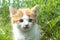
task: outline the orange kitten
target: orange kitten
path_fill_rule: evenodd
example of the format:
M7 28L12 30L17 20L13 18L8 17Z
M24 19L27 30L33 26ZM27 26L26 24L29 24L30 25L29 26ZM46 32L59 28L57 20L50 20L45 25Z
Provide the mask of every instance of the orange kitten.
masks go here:
M36 17L37 7L38 9L37 5L32 8L33 9L27 8L20 9L22 8L20 8L16 10L16 9L10 6L9 9L11 18L12 26L13 30L12 28L13 34L13 40L40 40L40 36L39 38L40 34L38 29L38 25L36 23Z

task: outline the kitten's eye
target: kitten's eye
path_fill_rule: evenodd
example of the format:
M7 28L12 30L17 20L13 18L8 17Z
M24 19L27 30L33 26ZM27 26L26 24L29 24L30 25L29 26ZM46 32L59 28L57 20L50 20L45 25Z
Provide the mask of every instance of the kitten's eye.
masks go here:
M18 20L21 22L23 22L23 19Z
M29 19L29 22L32 22L32 19Z

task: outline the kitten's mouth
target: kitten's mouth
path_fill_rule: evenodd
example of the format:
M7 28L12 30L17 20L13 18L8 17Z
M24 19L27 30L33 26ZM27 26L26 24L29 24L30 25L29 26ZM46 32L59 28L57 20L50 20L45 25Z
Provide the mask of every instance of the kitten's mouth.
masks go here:
M22 28L19 26L18 25L19 30L23 31L27 31L30 30L30 27L28 26Z
M22 29L25 31L30 31L30 27L28 26L27 26Z
M27 27L24 27L24 29L29 29L29 26L25 26Z

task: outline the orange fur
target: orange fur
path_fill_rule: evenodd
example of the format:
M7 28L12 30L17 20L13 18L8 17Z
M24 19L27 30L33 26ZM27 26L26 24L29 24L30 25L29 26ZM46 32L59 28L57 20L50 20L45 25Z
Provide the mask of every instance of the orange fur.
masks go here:
M19 23L20 18L23 16L25 10L27 16L29 16L33 21L31 22L35 22L36 15L31 9L27 8L28 9L18 9L14 15L13 15L11 19L13 22L14 23Z

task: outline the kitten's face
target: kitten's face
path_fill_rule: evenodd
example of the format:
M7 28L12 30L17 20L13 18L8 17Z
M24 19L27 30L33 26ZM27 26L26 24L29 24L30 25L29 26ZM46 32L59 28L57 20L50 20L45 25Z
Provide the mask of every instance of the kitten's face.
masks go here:
M10 7L10 15L11 13L10 17L11 15L11 20L13 24L17 24L17 28L21 29L19 30L25 30L23 31L28 30L30 30L33 26L36 21L36 16L37 6L36 6L31 9L27 8L25 9L21 9L15 10L14 8Z

